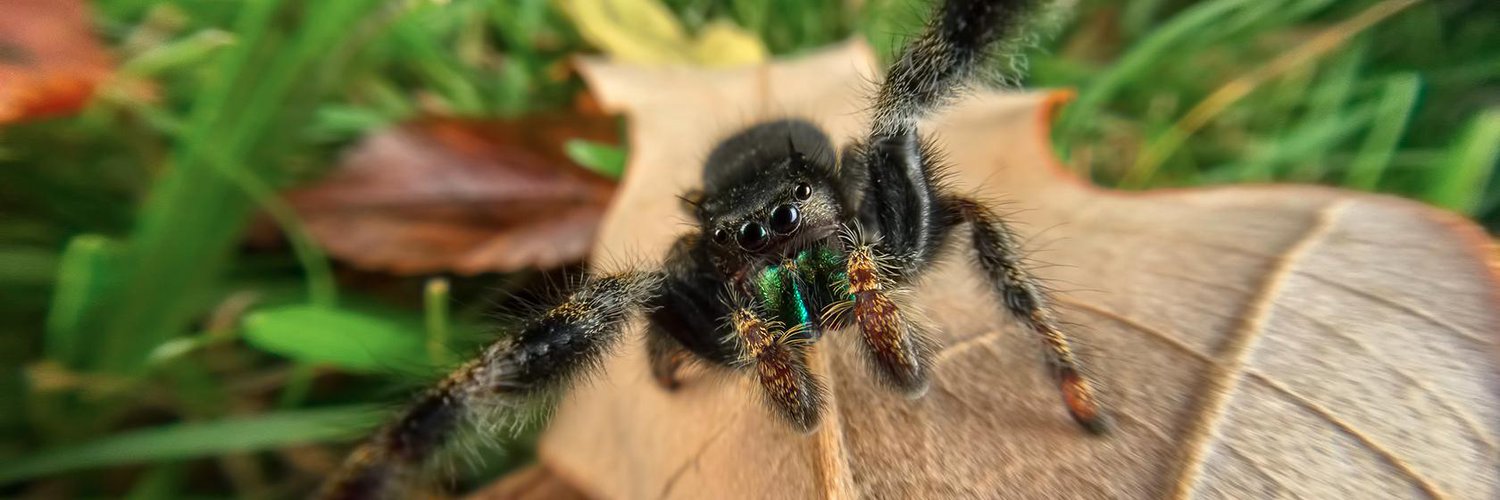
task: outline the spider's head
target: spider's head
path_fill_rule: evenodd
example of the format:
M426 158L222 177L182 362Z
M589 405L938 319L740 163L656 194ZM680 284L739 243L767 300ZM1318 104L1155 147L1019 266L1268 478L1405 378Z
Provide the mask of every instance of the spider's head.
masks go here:
M836 235L845 209L836 182L831 144L823 133L807 122L788 120L759 125L726 140L710 156L705 172L705 190L689 196L707 244L725 262L744 262L773 260L791 254L813 243Z

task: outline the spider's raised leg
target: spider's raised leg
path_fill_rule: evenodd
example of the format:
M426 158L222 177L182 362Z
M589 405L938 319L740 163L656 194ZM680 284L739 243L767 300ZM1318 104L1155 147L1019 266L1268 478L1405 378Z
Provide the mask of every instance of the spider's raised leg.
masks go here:
M1060 329L1044 288L1025 266L1016 236L999 216L977 202L968 199L954 198L947 203L955 219L970 223L973 247L978 262L1008 311L1041 338L1065 403L1074 419L1087 430L1096 433L1105 432L1107 425L1106 418L1101 412L1093 384L1084 375L1067 335Z
M921 142L917 130L919 121L957 96L993 49L1014 45L1021 36L1019 28L1044 0L946 0L938 9L921 36L906 46L891 68L876 97L869 134L845 160L857 164L847 168L848 176L862 190L858 216L861 224L881 237L880 245L900 276L910 277L923 270L934 255L949 229L940 202L933 148Z
M657 294L661 281L660 273L636 272L590 277L561 303L528 323L514 338L497 342L423 394L403 412L356 449L335 476L328 479L320 493L321 498L355 499L401 497L401 482L427 464L470 420L499 403L521 400L557 388L599 363L601 357L617 342L622 325L632 311L648 303Z
M947 0L940 6L922 35L905 47L891 69L877 95L869 136L846 157L845 176L860 189L859 223L880 238L876 244L852 240L848 246L848 275L854 315L878 366L890 382L910 393L919 393L926 385L927 349L914 324L905 318L888 295L888 287L907 283L928 267L952 226L940 202L932 149L919 139L916 126L921 119L953 98L996 45L1010 43L1017 37L1017 29L1040 0Z
M852 160L863 164L855 177L865 183L859 221L881 237L872 254L889 254L894 278L910 278L926 268L937 252L938 245L956 224L971 222L977 258L1010 311L1044 339L1066 403L1074 419L1091 432L1101 432L1105 426L1093 386L1079 370L1078 361L1048 305L1044 291L1021 262L1015 238L1000 218L977 203L960 199L946 200L935 185L931 149L916 138L918 121L956 95L992 47L1014 43L1019 27L1040 0L948 0L942 5L923 36L907 46L891 70L877 98L871 134ZM900 357L902 344L879 338L901 338L900 322L872 320L876 329L884 328L896 333L878 335L868 343L887 372L922 366L920 357ZM900 317L889 304L872 299L867 306L856 302L856 318L863 307L871 317ZM851 254L850 283L855 284L856 254ZM861 322L868 340L870 327Z

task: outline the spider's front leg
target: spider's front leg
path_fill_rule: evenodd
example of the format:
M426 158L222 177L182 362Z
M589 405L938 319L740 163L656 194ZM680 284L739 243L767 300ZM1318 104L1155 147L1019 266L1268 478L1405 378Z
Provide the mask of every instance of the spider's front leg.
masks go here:
M400 498L404 481L417 474L470 422L499 406L517 403L561 386L599 363L600 358L617 342L622 326L632 311L646 304L659 292L660 272L630 272L589 278L562 302L529 322L514 338L496 342L430 389L354 451L335 475L326 480L319 497L330 499Z

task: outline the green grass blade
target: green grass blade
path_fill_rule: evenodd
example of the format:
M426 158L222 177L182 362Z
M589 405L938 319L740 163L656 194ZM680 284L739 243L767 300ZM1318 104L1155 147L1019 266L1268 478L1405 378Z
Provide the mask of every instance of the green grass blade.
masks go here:
M1306 121L1330 120L1343 113L1350 104L1360 80L1361 72L1365 63L1370 44L1369 39L1362 37L1351 42L1343 54L1334 57L1322 70L1307 100ZM1310 155L1289 174L1293 179L1304 180L1322 179L1329 168L1327 156Z
M156 76L170 69L203 63L211 59L214 54L223 48L234 43L234 36L227 32L215 29L208 29L180 39L154 47L124 63L119 71L133 76L144 78Z
M152 348L184 331L194 315L201 313L195 302L218 278L254 206L237 183L213 162L236 168L257 168L244 175L260 179L276 179L281 158L313 107L297 104L320 88L319 77L330 65L329 53L337 53L338 43L358 31L349 27L382 0L354 0L334 2L284 2L280 0L245 1L235 33L240 42L226 51L213 81L196 101L184 136L179 141L172 170L153 187L129 246L128 277L95 321L107 354L102 368L116 372L138 372ZM281 20L295 18L299 23L289 30Z
M1428 202L1463 213L1471 214L1478 208L1497 162L1500 162L1500 108L1491 108L1476 117L1450 151L1448 160L1433 180L1425 195Z
M1417 104L1423 82L1418 75L1408 73L1389 78L1386 83L1371 130L1345 177L1344 185L1369 192L1375 190L1400 143L1408 122Z
M57 283L46 322L46 351L49 358L72 368L88 368L100 353L87 349L100 343L86 341L88 329L87 320L99 310L101 299L115 290L122 273L120 267L124 249L118 243L98 235L82 235L72 239L67 246L58 265Z
M1173 60L1169 53L1185 40L1195 37L1238 9L1257 4L1259 0L1216 0L1196 5L1179 14L1135 44L1107 71L1081 90L1076 100L1065 108L1055 128L1056 149L1065 155L1072 136L1080 131L1083 123L1096 119L1102 107L1120 91L1162 63Z
M176 424L121 434L82 445L49 450L25 458L0 465L0 484L79 469L128 464L170 461L239 452L262 450L309 443L351 440L364 434L380 421L380 411L375 407L362 405L327 409L291 411L207 422Z
M1218 169L1234 176L1233 180L1243 182L1269 182L1274 179L1280 165L1305 163L1308 158L1323 156L1369 125L1374 115L1373 106L1367 106L1315 121L1310 120L1304 121L1291 129L1277 140L1261 147L1243 164L1232 164Z
M333 365L346 370L367 373L419 370L429 366L421 328L351 311L314 306L298 305L257 311L244 319L244 339L255 347L305 363Z

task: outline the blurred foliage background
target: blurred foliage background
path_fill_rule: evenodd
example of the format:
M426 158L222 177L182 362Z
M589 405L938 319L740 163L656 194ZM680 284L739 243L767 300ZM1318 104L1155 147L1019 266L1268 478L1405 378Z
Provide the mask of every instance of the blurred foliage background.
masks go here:
M91 102L73 115L0 124L0 415L0 496L277 497L303 495L386 410L510 321L495 312L516 310L577 266L563 262L484 260L474 265L360 258L370 241L341 245L326 212L355 209L337 196L355 182L328 173L363 165L412 163L381 140L434 136L438 149L476 150L507 173L487 180L503 185L517 170L556 183L542 168L583 170L567 180L605 194L630 153L617 146L627 124L597 112L568 63L577 54L605 53L634 61L727 65L806 52L855 36L867 37L885 57L920 25L929 7L921 0L252 0L241 2L113 0L92 3L88 17L114 61ZM1500 152L1500 4L1484 1L1341 0L1080 0L1049 17L1050 34L1027 52L1028 87L1072 87L1079 93L1054 130L1055 147L1083 176L1123 189L1282 181L1326 184L1417 198L1500 228L1500 180L1491 175ZM459 490L529 460L527 436L457 462ZM530 207L486 216L497 232L543 238L515 228L547 211ZM13 46L0 56L26 63ZM584 215L574 238L591 230Z

